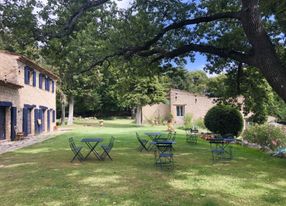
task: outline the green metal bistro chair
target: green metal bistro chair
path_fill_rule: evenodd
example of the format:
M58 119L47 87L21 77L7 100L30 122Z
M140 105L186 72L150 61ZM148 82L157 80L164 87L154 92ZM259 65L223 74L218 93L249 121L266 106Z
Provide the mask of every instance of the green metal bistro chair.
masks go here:
M186 141L189 143L197 144L198 135L198 131L199 130L190 128L185 130L186 132Z
M110 155L110 153L113 147L115 138L112 136L108 145L101 145L101 147L103 150L103 152L100 156L100 157L103 161L106 157L110 157L109 158L111 161L112 159Z
M149 151L148 143L149 141L140 137L138 133L136 131L136 136L139 143L139 145L137 149L138 149L138 151L142 152L143 150L148 151Z
M213 161L218 160L231 160L233 157L232 151L232 147L231 143L236 141L232 138L215 138L210 140L209 140L211 152L212 153L212 157Z
M170 169L174 168L173 151L174 150L173 145L174 142L172 141L166 140L168 141L164 141L158 142L156 144L156 149L154 152L155 158L155 162L156 166L159 166L162 171L163 167L169 167Z
M77 146L75 145L73 137L70 137L69 140L69 144L71 149L74 154L74 156L71 161L72 162L77 158L80 162L84 160L84 158L81 152L82 147L81 146Z

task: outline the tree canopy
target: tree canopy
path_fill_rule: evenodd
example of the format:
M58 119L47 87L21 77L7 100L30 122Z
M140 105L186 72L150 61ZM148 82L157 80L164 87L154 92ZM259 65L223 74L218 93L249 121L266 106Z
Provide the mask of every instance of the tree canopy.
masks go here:
M155 0L146 1L140 0L135 0L129 9L118 9L114 1L104 0L57 1L53 0L41 1L5 0L0 3L0 48L26 55L39 62L53 68L62 78L61 89L67 96L75 96L78 100L83 99L97 102L98 106L89 104L89 111L96 107L101 109L102 101L111 102L118 108L135 106L134 97L138 104L151 102L133 96L124 98L112 94L112 89L117 88L123 91L131 91L136 81L144 91L146 80L149 84L148 89L156 87L161 97L166 78L171 86L197 93L207 93L213 96L219 96L222 101L241 95L245 96L246 111L260 111L261 116L252 117L256 121L264 121L264 114L271 112L276 114L279 109L275 106L284 104L279 97L286 101L286 39L285 35L286 29L286 4L284 0L271 1L265 0L211 0L190 1L176 0L161 1ZM189 73L183 69L187 59L194 61L196 51L207 56L206 71L223 75L209 81L203 72ZM147 97L153 102L157 102L156 98Z

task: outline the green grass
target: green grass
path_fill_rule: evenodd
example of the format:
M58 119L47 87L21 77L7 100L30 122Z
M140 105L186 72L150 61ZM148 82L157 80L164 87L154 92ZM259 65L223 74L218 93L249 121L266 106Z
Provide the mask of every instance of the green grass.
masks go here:
M175 167L173 171L161 171L154 166L154 158L152 153L141 153L136 151L137 143L135 136L136 131L142 134L147 131L163 131L166 127L135 127L130 120L123 120L105 121L105 128L94 127L94 121L82 120L70 132L26 148L0 155L0 195L1 205L128 205L254 205L286 205L286 161L272 157L259 151L235 145L234 152L234 160L215 163L212 162L208 143L202 140L196 145L185 144L185 137L183 131L178 130L177 143L175 147ZM115 146L111 153L114 160L99 161L92 157L85 162L81 163L76 162L70 163L72 155L68 145L67 137L74 136L78 145L80 138L98 136L103 137L107 143L111 134L116 137Z

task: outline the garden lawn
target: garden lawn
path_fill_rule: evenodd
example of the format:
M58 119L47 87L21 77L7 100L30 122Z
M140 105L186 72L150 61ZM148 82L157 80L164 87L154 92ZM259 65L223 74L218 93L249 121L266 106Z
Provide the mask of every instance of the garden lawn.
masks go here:
M173 171L162 171L154 166L154 157L152 152L139 152L135 149L138 145L134 132L142 134L147 131L163 131L166 127L137 127L128 120L115 120L105 121L105 128L100 128L91 120L82 120L77 123L70 132L29 147L0 155L0 205L81 205L198 205L254 205L258 206L269 205L286 205L286 160L274 158L262 152L236 145L234 149L234 160L213 163L208 143L202 140L196 145L186 144L184 131L178 130L175 148L175 167ZM116 136L115 144L111 154L113 160L98 161L92 154L87 161L81 163L77 161L69 163L73 155L69 148L68 137L74 137L77 144L81 144L80 139L84 137L103 137L107 144L111 135ZM83 153L88 151L85 146Z

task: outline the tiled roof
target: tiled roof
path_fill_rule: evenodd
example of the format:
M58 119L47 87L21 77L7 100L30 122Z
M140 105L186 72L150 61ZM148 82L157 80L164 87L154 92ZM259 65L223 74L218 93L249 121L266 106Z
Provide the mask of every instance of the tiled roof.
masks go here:
M18 66L17 61L19 61L27 65L52 78L56 80L59 79L57 76L50 71L38 65L31 60L26 57L20 55L5 51L0 51L0 80L12 82L10 83L16 83L17 81L17 76Z
M8 83L11 84L18 85L17 76L18 67L17 62L18 56L14 55L10 55L3 52L0 52L0 80L2 85L4 85Z

